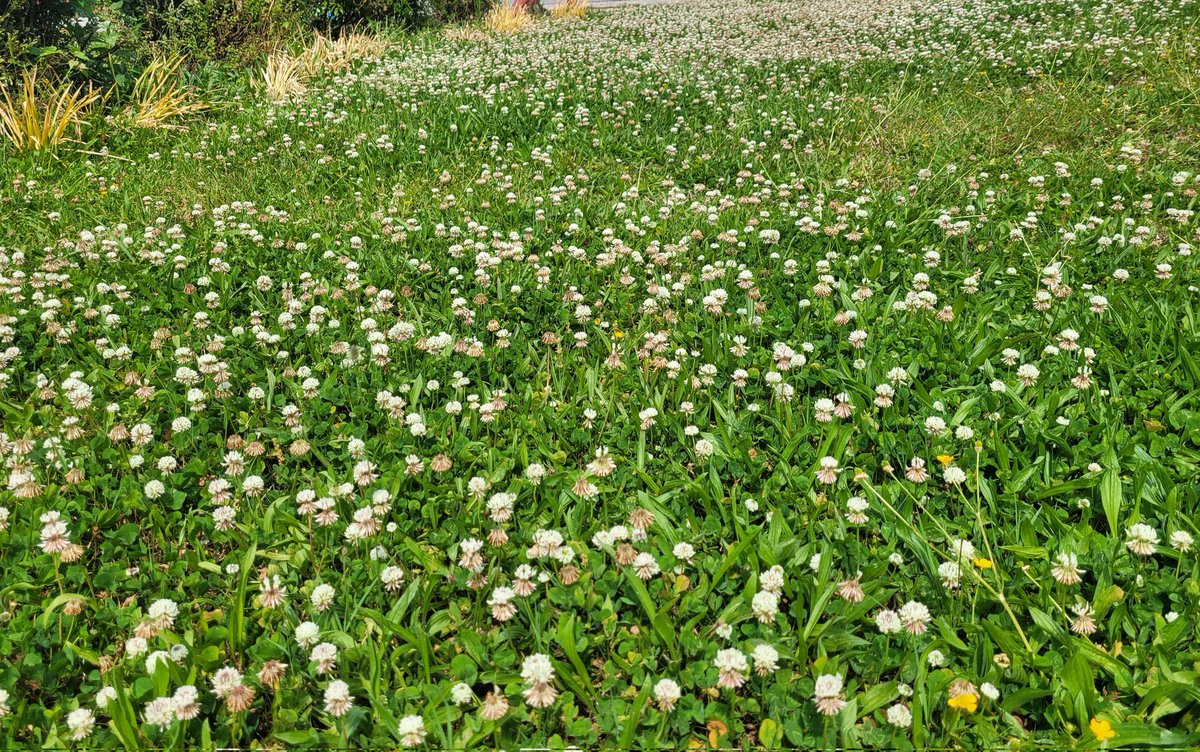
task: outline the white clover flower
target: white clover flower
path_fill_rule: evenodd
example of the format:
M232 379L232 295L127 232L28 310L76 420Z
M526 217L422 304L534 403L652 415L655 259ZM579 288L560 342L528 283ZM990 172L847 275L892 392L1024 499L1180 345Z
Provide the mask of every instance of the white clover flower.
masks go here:
M897 703L887 708L886 719L889 724L898 728L904 729L908 728L912 725L913 719L912 713L908 706L902 703Z
M944 469L943 476L947 482L955 485L959 485L963 483L967 480L967 475L962 469L955 466L950 466Z
M521 674L523 679L529 684L542 683L548 683L553 680L555 673L554 668L548 656L540 653L536 653L524 658Z
M760 644L753 649L751 653L751 658L754 664L756 673L760 675L766 675L778 670L779 653L772 646L765 644Z
M325 611L331 606L334 600L336 593L334 588L327 584L323 583L316 586L313 590L310 597L311 602L318 611Z
M471 702L475 697L471 687L467 684L460 682L451 687L451 696L452 700L455 705L462 705Z
M95 717L91 710L84 708L77 708L69 713L66 718L66 723L68 728L71 732L71 736L73 740L77 741L85 739L92 734L95 724Z
M1186 553L1190 551L1194 543L1193 536L1188 532L1181 530L1177 530L1170 533L1169 540L1171 547L1182 553Z
M146 653L148 649L147 639L137 636L128 639L125 643L125 653L127 657L136 658Z
M418 715L409 715L404 717L399 721L398 728L398 733L400 737L402 746L408 748L416 747L423 742L427 734L426 728L422 717Z
M295 630L295 639L298 645L303 648L309 648L318 643L320 639L320 629L318 625L310 621L306 621L299 624Z
M890 609L883 609L877 614L875 619L878 630L883 634L894 634L899 632L903 629L903 624L898 614Z
M665 712L669 712L675 705L682 696L681 690L678 684L674 680L667 678L659 680L654 686L653 692L660 711Z

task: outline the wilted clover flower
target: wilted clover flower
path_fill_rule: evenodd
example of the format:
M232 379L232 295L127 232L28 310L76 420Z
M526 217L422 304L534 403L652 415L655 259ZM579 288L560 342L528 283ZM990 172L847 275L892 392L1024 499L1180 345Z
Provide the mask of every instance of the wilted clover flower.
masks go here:
M1159 540L1158 534L1154 528L1144 523L1136 523L1128 528L1126 546L1131 552L1143 556L1148 556L1154 553Z
M523 693L526 699L527 704L535 708L544 708L552 704L557 696L557 692L551 684L555 675L555 671L549 657L543 654L538 653L528 656L524 661L522 667L522 677L527 685Z
M161 730L166 730L175 721L175 704L173 699L169 697L162 697L154 699L146 705L143 713L145 722L150 725L156 726Z
M226 666L216 672L213 677L212 682L212 691L219 698L225 698L231 692L238 687L242 685L243 675L237 670L231 667Z
M824 674L817 677L814 689L814 703L821 714L829 716L838 714L847 703L842 695L843 680L840 675Z
M828 484L832 484L836 482L840 471L836 458L826 456L821 459L819 464L820 466L816 476L821 483Z
M916 601L908 601L899 610L899 617L906 631L911 634L921 634L925 632L931 619L931 614L926 606Z
M400 588L404 579L404 571L400 567L392 565L384 568L381 573L380 576L386 590L393 592Z
M263 607L268 609L275 608L283 604L286 598L286 589L282 583L280 576L276 574L272 576L264 577L260 584L260 596Z
M326 688L324 694L324 708L326 712L335 717L339 717L346 714L353 703L348 684L341 680L333 680Z
M745 681L749 666L746 656L740 651L733 648L719 650L714 660L714 665L718 670L717 688L739 689Z
M510 706L507 698L494 684L492 690L486 696L481 706L480 713L481 717L485 720L495 721L504 717L507 713Z
M309 660L317 664L317 674L324 674L329 672L335 667L338 656L337 648L334 644L327 642L322 642L313 647L310 653Z
M1060 552L1056 557L1056 561L1051 570L1052 575L1057 582L1066 585L1074 585L1081 582L1081 575L1087 571L1080 568L1078 564L1078 557L1073 552Z
M1031 364L1023 364L1017 368L1017 377L1019 382L1022 386L1029 387L1035 385L1040 375L1039 369L1035 366Z
M648 580L660 573L660 567L652 555L644 552L638 554L634 560L632 565L638 577L643 580Z
M493 618L501 622L507 621L516 615L516 607L512 602L516 595L515 591L511 588L505 586L501 586L494 589L492 594L488 601Z
M847 501L847 505L846 520L852 524L865 524L868 520L868 516L866 513L869 508L869 505L866 499L858 496L852 496Z
M459 565L473 572L481 572L484 566L484 561L481 552L483 548L483 542L473 538L470 538L463 541L460 545L460 556Z
M183 685L176 689L172 699L176 716L181 720L191 720L200 714L199 693L195 685Z

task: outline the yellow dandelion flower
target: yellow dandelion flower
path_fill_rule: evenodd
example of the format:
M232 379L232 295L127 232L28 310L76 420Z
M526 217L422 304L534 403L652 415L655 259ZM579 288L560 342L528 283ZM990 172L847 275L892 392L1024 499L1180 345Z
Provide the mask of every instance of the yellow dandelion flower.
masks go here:
M974 694L966 693L952 698L948 701L948 706L962 710L968 714L973 713L978 709L978 696Z
M982 558L975 558L973 562L976 567L980 569L992 569L994 565L991 559L980 557Z

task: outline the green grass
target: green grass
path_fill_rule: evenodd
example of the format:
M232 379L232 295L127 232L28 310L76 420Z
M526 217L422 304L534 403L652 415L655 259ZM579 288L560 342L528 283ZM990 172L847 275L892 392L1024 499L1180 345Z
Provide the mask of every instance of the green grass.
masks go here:
M205 92L219 107L175 131L133 131L96 113L77 143L0 160L0 451L9 474L1 502L0 747L512 747L1185 748L1200 743L1195 548L1200 429L1195 208L1200 185L1194 7L1178 0L1136 4L1006 0L912 4L742 1L601 11L501 38L473 30L405 36L382 61L358 61L348 74L310 81L303 100L269 106L244 75Z

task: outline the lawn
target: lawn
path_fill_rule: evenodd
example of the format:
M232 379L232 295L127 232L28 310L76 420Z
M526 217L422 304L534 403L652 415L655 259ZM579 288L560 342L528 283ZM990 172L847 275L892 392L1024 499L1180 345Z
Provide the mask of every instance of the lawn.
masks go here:
M0 150L0 562L0 748L606 748L1082 749L1200 745L1200 568L1196 553L1200 464L1200 218L1200 7L1190 0L690 0L522 22L509 34L477 25L390 36L349 64L315 72L289 95L270 97L257 71L196 81L208 108L160 128L139 128L96 107L75 139L49 151Z

